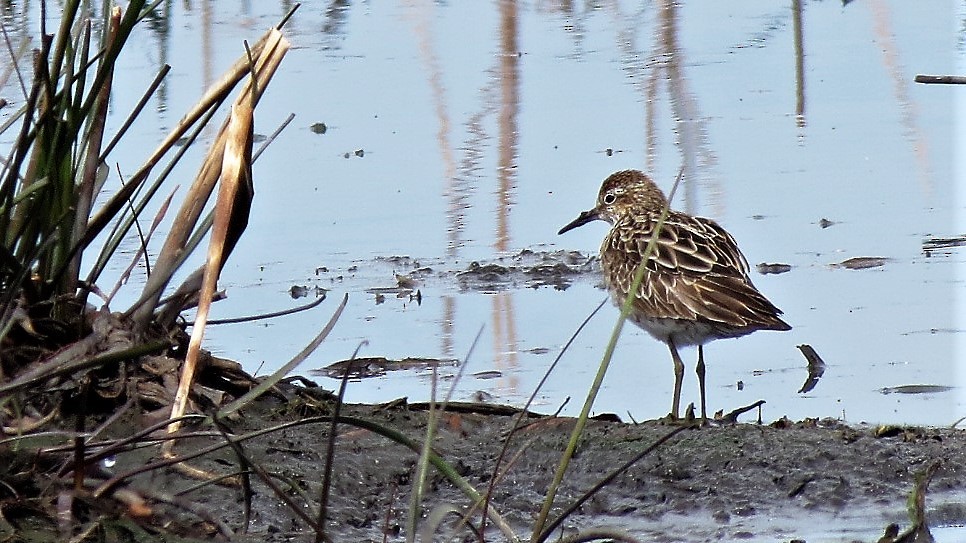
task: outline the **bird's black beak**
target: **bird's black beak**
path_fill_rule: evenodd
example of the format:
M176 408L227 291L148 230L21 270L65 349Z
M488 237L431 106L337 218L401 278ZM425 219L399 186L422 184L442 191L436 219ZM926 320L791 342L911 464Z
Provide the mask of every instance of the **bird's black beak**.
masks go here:
M579 216L558 231L558 235L563 234L566 232L598 219L600 218L596 208L587 211L581 212Z

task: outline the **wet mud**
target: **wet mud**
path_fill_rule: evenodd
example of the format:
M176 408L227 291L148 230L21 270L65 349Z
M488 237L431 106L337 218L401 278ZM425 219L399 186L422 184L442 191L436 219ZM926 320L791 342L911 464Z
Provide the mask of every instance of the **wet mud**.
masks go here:
M926 500L928 521L945 524L966 523L963 482L966 478L966 431L947 429L849 427L830 420L780 421L767 425L745 423L684 430L617 477L565 520L555 534L571 534L594 527L615 527L643 541L699 541L720 540L815 541L815 533L855 533L857 515L867 528L864 536L844 540L876 541L890 522L908 525L904 507L917 474L939 460ZM347 423L338 425L326 526L332 541L402 541L418 454L369 429ZM329 397L322 389L294 387L288 401L276 397L259 400L226 424L236 436L288 423L293 425L241 443L249 460L262 466L297 506L316 516L329 433L329 403L303 400ZM494 484L491 503L523 540L527 540L560 456L574 426L574 419L527 415L522 428L512 436L501 476ZM442 415L433 448L482 494L492 481L496 460L515 420L513 410L463 404ZM658 421L630 424L609 420L590 420L552 511L551 519L616 468L676 428ZM263 483L252 475L252 518L244 531L243 493L240 487L208 485L182 496L224 523L240 541L313 541L313 532ZM383 406L345 406L342 414L392 429L420 444L427 427L427 407L399 402ZM423 521L434 511L450 507L465 512L470 501L450 482L433 470L421 510ZM127 489L147 488L174 495L198 483L169 468L134 476ZM194 466L216 473L236 472L239 460L230 449L222 449L191 461ZM150 461L158 451L150 448L118 456L109 471L115 475ZM455 531L457 541L476 541L469 528L454 528L454 514L433 530L435 540ZM210 525L180 509L181 524L218 535ZM176 452L182 455L220 440L201 437L180 444ZM506 537L488 523L485 541L506 541ZM126 423L139 428L136 418Z
M550 287L563 291L577 281L599 281L600 266L597 255L565 250L541 251L526 249L515 254L484 261L455 262L399 256L379 257L371 261L360 262L343 268L321 266L316 271L317 282L310 284L292 285L290 292L294 299L319 293L349 281L363 284L367 293L375 295L378 303L387 296L417 300L420 287L428 285L451 287L458 291L496 292L522 288Z

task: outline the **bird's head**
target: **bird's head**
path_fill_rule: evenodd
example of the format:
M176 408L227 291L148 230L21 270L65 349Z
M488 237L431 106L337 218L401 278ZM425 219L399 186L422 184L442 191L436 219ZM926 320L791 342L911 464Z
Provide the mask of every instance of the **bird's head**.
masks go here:
M662 209L667 203L666 197L647 175L637 170L624 170L612 174L604 180L599 192L595 207L582 213L575 219L561 229L557 234L561 234L595 220L603 220L613 225L622 217L632 214L644 214Z

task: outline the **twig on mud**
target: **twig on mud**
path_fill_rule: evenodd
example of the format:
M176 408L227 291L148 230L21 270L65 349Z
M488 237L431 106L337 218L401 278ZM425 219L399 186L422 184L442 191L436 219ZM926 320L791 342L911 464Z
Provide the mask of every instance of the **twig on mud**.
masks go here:
M569 403L572 397L568 396L567 396L557 409L551 416L551 418L555 418L558 417L563 410Z
M44 434L50 436L55 435L59 435L71 437L76 437L75 432L60 430L56 430L45 432L35 432L35 430L44 426L56 418L60 413L60 408L54 407L47 414L37 418L33 418L29 420L21 419L17 421L15 426L11 426L0 424L0 435L10 435L15 437L6 439L0 439L0 445L12 440L21 439L27 437L32 437Z
M740 415L757 408L766 403L765 400L759 400L749 405L737 408L726 414L720 419L720 422L733 424L737 423L737 419Z
M230 540L234 539L236 535L234 531L222 521L203 507L190 500L182 498L178 494L173 495L145 488L132 489L124 489L125 492L132 492L158 502L165 503L182 509L191 513L216 527L220 533Z
M678 434L686 430L697 428L696 424L679 427L666 434L602 479L573 503L561 512L556 519L549 523L538 536L533 539L533 543L541 543L546 540L559 525L591 497L636 463Z
M228 446L226 442L220 442L180 456L165 458L118 474L101 484L95 492L96 497L106 493L125 480L137 475L184 462L195 458L200 457ZM320 416L287 423L237 436L235 440L242 441L251 439L277 431L305 424L328 421L329 416ZM174 439L190 437L184 434L172 434L159 439ZM167 426L171 421L165 421L161 426Z
M233 530L216 516L206 509L198 505L191 500L181 498L175 495L170 495L143 488L138 490L151 499L174 505L192 513L210 523L218 529L220 533L230 540L234 539L236 535Z

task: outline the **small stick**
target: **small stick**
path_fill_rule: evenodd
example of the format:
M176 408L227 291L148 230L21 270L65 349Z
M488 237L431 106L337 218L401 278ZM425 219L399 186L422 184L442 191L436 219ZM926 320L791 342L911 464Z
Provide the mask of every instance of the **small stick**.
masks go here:
M943 76L931 75L920 75L915 76L915 83L932 84L966 84L966 76L951 76L947 75Z
M757 408L766 403L764 400L759 400L747 406L738 408L726 414L721 418L721 422L726 423L737 423L737 418L742 414Z

